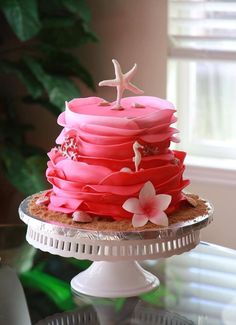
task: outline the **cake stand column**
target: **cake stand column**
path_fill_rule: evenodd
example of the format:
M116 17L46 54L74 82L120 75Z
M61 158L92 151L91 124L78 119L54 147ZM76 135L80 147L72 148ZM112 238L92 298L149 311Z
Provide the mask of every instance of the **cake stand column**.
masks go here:
M97 297L105 297L110 298L137 296L141 293L147 292L159 286L159 282L158 278L140 266L137 261L95 261L90 267L73 278L71 282L72 290L76 293L81 293Z

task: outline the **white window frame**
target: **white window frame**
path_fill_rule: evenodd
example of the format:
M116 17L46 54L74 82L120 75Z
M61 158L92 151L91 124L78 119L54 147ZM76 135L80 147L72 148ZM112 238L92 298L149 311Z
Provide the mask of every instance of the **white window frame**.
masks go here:
M232 147L224 147L224 151L215 158L209 158L210 155L215 156L216 154L214 147L205 144L204 146L201 146L202 157L198 155L200 150L196 150L197 155L187 156L186 161L187 169L185 175L193 180L199 181L236 186L236 149L231 159L221 159L227 156L229 157L232 152ZM194 87L189 87L189 85L195 83L195 79L192 66L191 72L188 66L183 64L181 68L184 76L184 82L180 82L182 78L178 79L181 89L176 89L181 102L186 104L186 106L190 108L190 110L183 112L183 107L177 107L178 115L181 116L178 123L178 129L180 130L181 146L182 149L188 148L190 142L189 137L189 126L188 124L189 118L195 118L191 114L191 106L192 108L191 98L195 97L190 94L194 91ZM173 59L182 61L198 61L202 60L213 61L232 61L236 62L236 51L227 51L203 50L184 48L176 48L171 42L168 35L168 75L170 73L176 75L177 72L171 66L170 60ZM168 87L172 87L172 98L167 98L177 104L177 98L176 94L173 94L173 84L172 86L168 80L167 86L167 94L171 93L169 92ZM185 95L189 93L189 97ZM208 153L205 157L204 153ZM184 92L183 89L183 83L184 85Z

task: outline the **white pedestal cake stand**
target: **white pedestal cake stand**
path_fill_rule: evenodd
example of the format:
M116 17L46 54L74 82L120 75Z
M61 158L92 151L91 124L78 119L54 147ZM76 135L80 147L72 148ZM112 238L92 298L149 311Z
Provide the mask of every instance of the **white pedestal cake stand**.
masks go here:
M188 251L195 247L200 242L200 229L208 225L212 218L212 209L209 203L207 203L209 209L207 214L198 217L194 219L156 230L138 231L120 232L90 231L67 225L48 222L30 215L28 211L28 203L31 197L27 197L21 204L19 208L20 218L28 225L27 230L26 238L29 243L40 250L65 257L73 257L77 259L87 259L95 262L88 269L80 273L72 279L71 286L73 291L91 296L113 298L135 296L153 289L159 285L159 281L157 277L142 268L137 261L142 260L161 258L168 257Z
M131 324L154 325L158 324L169 325L195 325L192 321L187 319L184 317L173 312L156 308L152 306L143 305L143 306L138 303L135 307L133 311L131 310L130 314L127 315L127 312L122 315L122 310L118 315L114 308L108 308L111 306L102 306L102 311L93 306L89 306L72 311L66 312L60 314L56 314L38 322L36 325L108 325L115 324L124 325Z

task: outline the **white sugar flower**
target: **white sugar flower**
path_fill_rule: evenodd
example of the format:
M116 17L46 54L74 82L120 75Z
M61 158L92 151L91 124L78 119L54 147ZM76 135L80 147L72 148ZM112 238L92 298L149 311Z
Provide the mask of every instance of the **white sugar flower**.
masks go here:
M149 181L144 184L144 185L140 191L139 198L130 198L125 201L122 207L127 211L133 213L132 224L135 227L141 227L145 225L149 221L155 224L164 226L168 226L168 219L165 211L169 205L171 201L171 196L166 194L160 194L156 195L155 189L152 183Z

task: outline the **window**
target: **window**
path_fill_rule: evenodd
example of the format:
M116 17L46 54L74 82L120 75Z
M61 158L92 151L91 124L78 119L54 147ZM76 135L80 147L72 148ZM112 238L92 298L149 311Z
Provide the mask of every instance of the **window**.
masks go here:
M168 99L175 103L178 111L178 127L181 131L181 142L178 148L188 151L189 155L198 156L220 158L236 159L236 0L197 0L179 1L169 0L168 17L169 56L168 61Z

